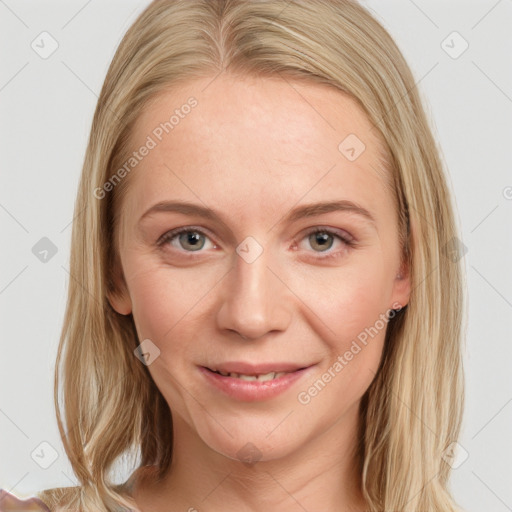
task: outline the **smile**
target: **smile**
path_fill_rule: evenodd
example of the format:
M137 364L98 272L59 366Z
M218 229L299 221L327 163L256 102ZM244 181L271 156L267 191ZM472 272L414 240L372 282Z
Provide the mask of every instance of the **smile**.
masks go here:
M305 366L294 364L266 364L256 365L240 363L230 363L217 366L213 368L202 366L198 367L204 383L214 392L234 400L248 402L269 400L277 397L291 388L307 374L311 373L315 365Z
M241 374L233 372L214 371L214 373L218 373L220 375L227 377L239 379L247 381L258 381L263 382L277 379L283 376L288 374L290 372L271 372L264 374L249 375L245 374Z

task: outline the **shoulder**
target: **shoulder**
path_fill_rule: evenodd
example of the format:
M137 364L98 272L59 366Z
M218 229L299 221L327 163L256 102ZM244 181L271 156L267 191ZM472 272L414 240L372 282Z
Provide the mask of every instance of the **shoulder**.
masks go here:
M47 489L36 493L28 498L22 498L5 490L0 488L0 512L57 512L74 510L79 508L80 498L82 490L80 486L72 487L60 487ZM136 487L144 484L157 474L155 466L143 466L135 470L128 480L123 484L119 484L114 487L117 492L124 494L131 498Z
M38 492L34 495L27 498L22 498L1 488L0 491L0 512L59 512L60 507L64 507L68 510L76 503L80 495L80 487L61 487L48 489Z
M0 512L27 512L31 511L38 512L50 512L50 510L46 504L38 497L30 497L26 499L22 499L11 493L0 488Z

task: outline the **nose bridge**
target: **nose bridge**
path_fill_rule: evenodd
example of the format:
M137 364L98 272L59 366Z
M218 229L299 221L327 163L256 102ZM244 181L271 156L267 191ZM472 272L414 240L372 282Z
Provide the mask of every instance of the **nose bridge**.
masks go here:
M267 332L275 330L284 330L289 322L289 316L286 312L286 306L284 286L270 269L278 265L273 260L271 251L266 249L251 237L247 237L237 248L229 282L219 316L219 323L221 328L237 331L242 337L253 339L264 336Z

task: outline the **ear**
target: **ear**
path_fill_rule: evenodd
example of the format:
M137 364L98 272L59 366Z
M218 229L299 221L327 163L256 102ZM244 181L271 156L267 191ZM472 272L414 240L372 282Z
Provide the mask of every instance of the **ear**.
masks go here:
M109 301L113 309L118 313L122 315L129 315L132 311L132 303L124 277L119 269L119 264L113 272L114 290L108 291L107 296Z
M122 315L129 315L132 311L132 307L130 298L127 292L120 293L116 291L117 292L108 292L108 299L113 309L118 313Z
M399 269L396 274L394 281L392 296L392 304L400 304L403 308L408 304L410 297L411 290L410 271L409 267L406 263L402 262ZM389 306L396 309L393 305Z

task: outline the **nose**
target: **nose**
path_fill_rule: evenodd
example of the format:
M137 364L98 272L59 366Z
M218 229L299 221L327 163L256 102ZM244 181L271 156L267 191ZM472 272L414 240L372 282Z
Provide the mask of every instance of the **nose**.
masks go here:
M275 263L266 249L252 262L234 252L234 264L223 284L221 303L217 317L218 327L222 330L234 331L240 335L243 339L252 340L258 339L273 331L285 331L289 325L292 317L291 311L293 298L293 294L286 285L284 277Z

